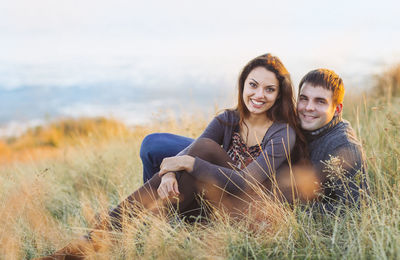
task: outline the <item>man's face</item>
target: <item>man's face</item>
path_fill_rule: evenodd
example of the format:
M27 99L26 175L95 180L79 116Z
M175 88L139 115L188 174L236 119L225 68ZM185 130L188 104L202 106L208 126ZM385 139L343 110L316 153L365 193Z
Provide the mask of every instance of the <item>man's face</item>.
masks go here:
M306 82L303 85L300 91L298 100L297 105L297 109L302 129L306 130L311 131L318 129L329 123L337 112L336 113L337 107L333 104L332 95L332 91L326 89L320 86L314 86ZM338 109L339 113L341 109L341 104L339 104L340 108Z

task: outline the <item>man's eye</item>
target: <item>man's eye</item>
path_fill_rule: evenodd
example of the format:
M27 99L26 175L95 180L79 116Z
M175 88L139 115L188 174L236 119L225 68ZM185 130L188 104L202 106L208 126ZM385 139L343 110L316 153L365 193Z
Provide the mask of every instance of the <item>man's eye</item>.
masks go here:
M319 103L320 104L324 104L327 103L323 100L319 100L318 104Z

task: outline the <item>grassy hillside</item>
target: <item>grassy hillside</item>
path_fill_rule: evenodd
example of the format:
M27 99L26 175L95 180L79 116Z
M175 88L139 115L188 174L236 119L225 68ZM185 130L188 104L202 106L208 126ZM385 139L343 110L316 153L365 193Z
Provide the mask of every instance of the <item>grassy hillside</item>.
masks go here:
M344 117L352 123L364 146L368 165L368 173L371 190L360 211L349 210L341 217L324 216L310 217L297 207L293 209L266 201L261 205L267 221L265 226L254 231L254 219L231 224L223 215L217 215L211 225L189 225L177 222L169 222L147 215L140 216L131 223L124 234L115 234L119 239L113 246L99 253L94 259L251 259L306 259L395 259L400 257L400 147L400 100L395 96L377 98L366 95L346 97ZM86 233L86 228L90 227L96 213L104 212L142 184L139 151L141 141L147 133L163 131L194 137L199 135L209 119L186 116L179 119L171 118L151 125L129 129L122 124L112 120L98 119L67 120L53 123L43 127L30 130L19 138L0 141L0 259L23 259L43 255L63 246L72 239Z

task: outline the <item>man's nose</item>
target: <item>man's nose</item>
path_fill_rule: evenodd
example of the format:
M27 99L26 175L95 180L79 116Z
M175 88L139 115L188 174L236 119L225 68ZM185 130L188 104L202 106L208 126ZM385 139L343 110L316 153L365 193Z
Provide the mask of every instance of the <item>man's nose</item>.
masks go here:
M314 102L309 101L308 103L307 101L306 108L305 106L306 110L311 111L315 109L315 107L313 103Z

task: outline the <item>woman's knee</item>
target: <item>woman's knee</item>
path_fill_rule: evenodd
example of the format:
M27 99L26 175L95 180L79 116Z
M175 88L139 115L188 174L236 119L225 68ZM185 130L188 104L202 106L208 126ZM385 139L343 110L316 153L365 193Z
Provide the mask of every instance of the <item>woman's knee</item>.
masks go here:
M191 144L193 140L189 138L168 133L154 133L146 136L142 142L141 146L140 153L141 158L146 160L152 158L156 161L161 160L160 164L163 158L168 157L174 156Z
M201 145L214 146L221 146L218 143L213 140L212 139L203 137L204 138L200 138L198 139L199 143L203 144Z
M211 139L207 138L198 138L193 144L190 148L187 154L196 157L198 157L211 163L219 165L224 165L225 167L226 162L230 161L230 159L227 154L226 152L218 143Z
M189 154L192 155L196 155L200 153L202 154L206 153L210 153L215 150L212 149L221 149L221 146L213 140L208 138L198 138L189 149Z
M150 156L160 150L160 142L162 142L163 138L166 135L163 133L153 133L148 135L142 140L140 151L140 157L143 159L141 160L146 159Z

